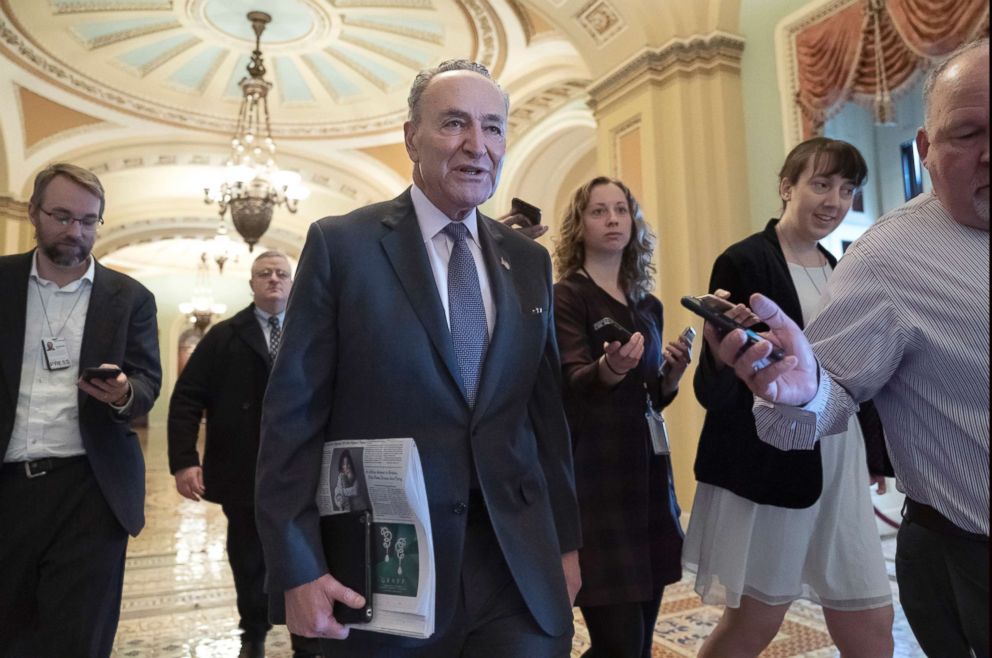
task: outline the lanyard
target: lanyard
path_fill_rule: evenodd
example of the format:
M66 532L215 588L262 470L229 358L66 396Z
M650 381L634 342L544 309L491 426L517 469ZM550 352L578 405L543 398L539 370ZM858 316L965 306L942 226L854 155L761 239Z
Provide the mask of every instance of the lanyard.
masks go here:
M82 296L81 292L82 284L75 290L76 297L75 301L70 309L60 330L58 333L53 332L47 312L45 301L41 291L40 285L35 277L34 281L36 288L42 307L48 329L52 336L58 338L64 330L72 316L73 312Z

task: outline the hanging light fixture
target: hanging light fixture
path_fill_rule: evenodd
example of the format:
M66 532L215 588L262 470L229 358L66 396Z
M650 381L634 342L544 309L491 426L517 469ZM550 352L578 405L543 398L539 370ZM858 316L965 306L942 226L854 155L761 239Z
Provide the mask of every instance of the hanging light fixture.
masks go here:
M247 68L248 75L239 82L242 98L234 136L231 141L231 153L227 160L224 180L216 191L204 187L204 201L208 204L217 202L222 223L228 209L235 228L248 245L250 251L269 227L275 206L284 205L289 212L296 213L299 201L309 196L309 189L300 184L300 175L296 172L278 169L274 160L276 147L271 135L267 95L273 84L263 79L266 72L260 48L260 38L267 24L272 20L269 14L259 11L251 11L247 15L256 37L256 44Z
M186 315L196 330L203 334L211 323L214 316L223 314L227 308L225 304L214 302L209 281L209 275L208 254L204 251L201 255L197 271L191 299L178 305L180 312Z

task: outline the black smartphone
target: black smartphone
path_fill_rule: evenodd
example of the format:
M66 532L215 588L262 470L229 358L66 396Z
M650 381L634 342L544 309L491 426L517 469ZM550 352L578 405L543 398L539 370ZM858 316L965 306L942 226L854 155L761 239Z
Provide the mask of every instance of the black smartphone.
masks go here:
M542 213L541 209L518 198L514 197L511 201L511 212L515 214L520 214L524 216L529 220L531 225L534 226L541 224L542 217Z
M681 300L682 305L703 318L714 326L721 337L736 329L740 329L746 333L747 343L742 349L746 349L764 339L751 329L746 327L725 315L715 308L716 304L711 300L717 300L728 305L725 309L734 307L731 303L709 294L708 299L692 296L684 296ZM773 349L767 358L773 361L781 360L785 356L783 351L773 343Z
M611 318L605 317L597 321L593 325L593 332L596 337L601 340L608 343L616 341L624 344L630 340L632 336L631 332Z
M373 550L371 540L372 517L370 510L364 510L330 515L320 517L321 533L326 563L329 571L339 582L365 597L365 605L357 609L353 609L339 601L334 603L333 610L334 617L339 623L358 624L371 622L373 615L372 567Z
M105 380L112 379L116 379L122 372L120 368L115 366L116 367L92 367L84 368L81 374L81 378L86 381L90 381L94 379L101 379Z

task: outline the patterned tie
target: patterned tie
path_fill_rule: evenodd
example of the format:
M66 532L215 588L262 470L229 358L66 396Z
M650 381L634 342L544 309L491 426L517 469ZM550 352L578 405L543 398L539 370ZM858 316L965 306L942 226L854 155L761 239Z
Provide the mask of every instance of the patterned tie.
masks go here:
M279 319L278 317L273 315L268 318L268 323L270 327L269 352L270 358L274 360L280 345L281 337L281 329Z
M489 340L487 321L475 262L466 242L467 228L459 222L451 222L443 230L453 242L448 268L448 296L451 334L469 405L474 407L479 385L482 366Z

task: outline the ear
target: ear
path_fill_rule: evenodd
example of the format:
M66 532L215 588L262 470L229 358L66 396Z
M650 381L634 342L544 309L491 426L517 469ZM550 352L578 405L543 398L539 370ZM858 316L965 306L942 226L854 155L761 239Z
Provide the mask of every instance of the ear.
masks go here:
M926 167L930 143L929 142L929 138L925 127L920 126L918 129L916 136L916 146L922 163Z
M404 134L404 142L409 157L412 162L417 163L419 160L418 150L414 140L417 128L412 121L406 121L403 126Z
M781 178L779 186L779 196L783 201L788 202L791 198L792 193L793 185L787 178Z
M38 207L33 204L29 203L28 210L28 216L31 223L36 229L38 225Z

